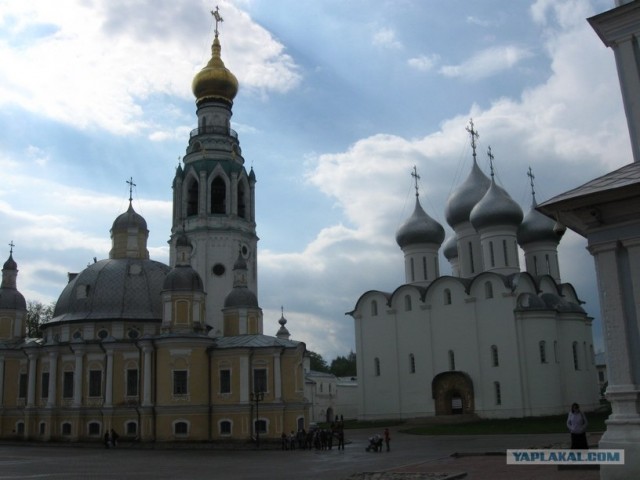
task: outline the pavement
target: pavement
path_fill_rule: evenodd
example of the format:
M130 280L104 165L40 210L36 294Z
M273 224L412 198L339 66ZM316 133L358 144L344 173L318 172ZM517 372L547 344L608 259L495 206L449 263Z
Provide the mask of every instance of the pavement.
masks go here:
M0 443L0 479L44 478L53 480L100 479L173 480L185 478L193 479L292 480L372 480L491 479L496 480L507 479L528 480L536 479L595 480L599 478L599 471L591 469L561 470L552 465L506 465L505 450L511 448L567 448L569 434L528 435L420 436L405 434L391 428L391 452L365 452L369 436L382 431L367 429L346 431L348 444L344 450L306 450L282 451L263 445L261 449L235 450L213 449L206 445L158 445L154 448L124 444L114 449L105 449L99 442L84 445L68 444ZM589 437L589 445L596 446L600 436L592 433Z

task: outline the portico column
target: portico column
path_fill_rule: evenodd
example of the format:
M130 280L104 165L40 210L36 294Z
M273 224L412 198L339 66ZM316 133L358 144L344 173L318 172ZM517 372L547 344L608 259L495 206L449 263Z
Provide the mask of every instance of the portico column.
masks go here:
M83 355L84 351L81 349L75 349L75 360L74 383L73 406L78 408L82 402L82 388L83 366Z
M35 404L36 377L37 355L34 353L29 353L28 356L29 363L28 374L27 402L27 407L33 407Z
M109 407L112 406L113 396L113 350L108 349L106 353L106 367L105 398L105 407Z
M625 465L623 469L605 465L601 465L601 479L640 478L640 415L637 407L640 402L640 365L636 354L640 346L639 313L640 277L640 239L624 241L612 241L589 245L588 249L594 257L596 266L607 360L608 385L605 396L611 403L612 413L607 422L607 428L599 443L600 449L625 449Z
M47 405L50 408L55 407L57 394L56 390L57 384L57 360L58 354L54 350L49 353L49 383Z

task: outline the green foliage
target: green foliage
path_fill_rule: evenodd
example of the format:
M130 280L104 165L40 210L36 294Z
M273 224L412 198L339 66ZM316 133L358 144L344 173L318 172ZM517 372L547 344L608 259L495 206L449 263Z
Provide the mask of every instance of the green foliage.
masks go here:
M41 326L49 321L53 318L53 314L55 307L55 301L48 305L45 305L38 301L30 301L27 302L27 337L34 338L42 337Z
M312 351L308 351L310 358L310 366L311 370L321 372L329 373L329 368L326 362L321 355L317 353Z
M342 356L338 356L332 361L329 369L330 373L331 373L338 377L354 377L357 375L356 366L356 355L352 350L346 357Z

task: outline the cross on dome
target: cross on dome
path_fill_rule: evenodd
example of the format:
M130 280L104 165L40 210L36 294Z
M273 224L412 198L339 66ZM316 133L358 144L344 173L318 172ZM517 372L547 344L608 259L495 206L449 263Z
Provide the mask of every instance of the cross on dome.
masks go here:
M10 255L12 255L13 249L13 248L15 245L12 239L9 244L10 248Z
M223 22L223 19L219 13L219 8L217 5L215 9L211 11L212 16L215 18L216 25L215 26L215 36L217 37L219 32L218 29L218 24Z
M527 175L530 179L530 183L532 196L534 201L535 201L535 197L534 182L535 177L530 166L529 167L527 174Z
M470 119L469 122L469 126L465 127L466 131L470 134L471 140L471 145L473 154L474 162L476 161L476 139L480 137L479 136L478 132L474 128L474 124L472 119Z
M421 177L420 176L417 172L417 168L414 164L413 170L411 173L411 175L414 179L415 184L415 188L416 194L415 192L416 197L419 197L419 192L418 181Z
M131 176L130 179L125 182L128 184L129 184L129 188L130 192L129 198L130 204L132 201L132 189L134 186L138 186L135 183L134 184Z
M491 146L489 146L488 149L487 155L488 155L490 166L490 174L493 180L494 176L494 168L493 164L494 156L492 153Z

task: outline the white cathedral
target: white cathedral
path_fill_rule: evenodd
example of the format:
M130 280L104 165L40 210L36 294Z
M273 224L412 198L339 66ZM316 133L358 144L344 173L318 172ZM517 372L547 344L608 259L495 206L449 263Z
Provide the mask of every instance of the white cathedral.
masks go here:
M444 228L426 213L420 204L417 183L415 211L397 231L396 240L404 255L405 284L398 286L393 292L369 291L361 295L350 315L354 317L359 389L359 419L408 418L463 413L488 418L502 418L562 414L576 401L587 411L598 406L599 398L592 333L592 318L585 313L573 285L561 282L557 248L565 228L536 210L533 176L530 171L533 201L525 217L521 208L495 180L492 166L491 179L477 165L475 139L477 135L472 122L470 128L473 163L467 179L448 197L445 215L455 234L444 243L443 252L451 267L452 275L440 275L439 252L445 237ZM521 272L518 245L523 249L526 268Z

